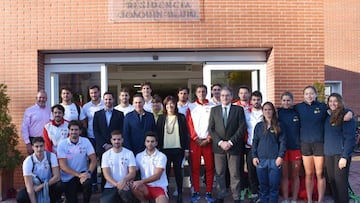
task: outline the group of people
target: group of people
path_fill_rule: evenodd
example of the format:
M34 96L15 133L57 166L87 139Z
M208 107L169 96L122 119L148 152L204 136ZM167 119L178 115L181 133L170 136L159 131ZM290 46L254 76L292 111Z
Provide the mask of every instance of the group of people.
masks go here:
M293 95L289 92L284 92L281 96L281 107L276 109L272 102L262 103L262 94L258 91L251 92L247 86L241 86L238 91L239 100L234 101L232 90L219 84L213 85L211 89L212 99L206 99L208 88L204 85L198 85L195 91L196 99L192 104L189 100L189 88L178 88L177 97L168 96L163 100L156 95L152 96L151 84L145 81L141 87L141 94L132 95L132 106L130 102L130 94L128 88L121 88L119 95L119 105L114 106L115 99L113 93L105 92L101 100L99 87L95 85L89 88L90 101L81 107L72 102L72 91L68 88L61 89L61 103L50 108L46 106L47 95L44 91L38 91L36 104L25 111L22 132L29 156L24 160L23 169L25 188L17 196L18 202L38 202L45 198L49 202L59 202L61 194L65 194L67 202L77 202L77 191L82 190L84 202L89 202L92 192L97 189L97 158L101 164L101 202L145 202L151 199L158 203L168 202L168 179L172 166L176 182L177 203L183 202L183 160L188 159L191 170L192 195L189 202L194 203L201 199L200 188L201 164L203 158L206 189L204 196L207 202L223 203L230 187L234 203L242 202L248 190L250 202L278 202L280 185L285 202L297 202L299 190L299 173L302 163L305 170L305 180L307 198L311 203L314 184L314 175L316 175L319 202L323 202L326 184L324 166L336 202L348 202L347 190L348 172L352 150L355 144L355 123L352 112L345 108L342 98L339 94L334 93L329 96L327 104L318 102L315 87L309 86L304 89L304 102L294 105ZM216 183L216 197L212 194L214 179ZM289 198L289 180L291 184L291 198Z

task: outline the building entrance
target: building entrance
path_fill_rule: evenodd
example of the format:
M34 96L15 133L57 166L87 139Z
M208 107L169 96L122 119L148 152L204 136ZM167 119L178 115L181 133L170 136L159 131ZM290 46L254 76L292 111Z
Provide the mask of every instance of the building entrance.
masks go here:
M137 93L141 93L141 84L145 81L150 82L152 86L152 95L158 94L162 99L169 95L176 96L178 87L188 87L190 90L190 96L195 85L202 84L202 64L196 63L190 63L186 64L134 64L130 65L122 64L108 64L108 90L116 94L116 99L121 88L126 87L130 89L130 94L133 95Z
M74 92L74 101L83 104L90 100L88 93L88 88L95 84L101 86L101 95L106 91L112 91L118 99L120 87L129 87L132 95L140 91L140 84L146 80L152 83L153 94L158 94L163 98L168 95L176 95L177 89L184 86L190 89L190 99L192 102L195 98L194 92L197 84L205 84L208 88L208 93L207 98L211 97L211 85L218 83L232 87L236 98L239 85L247 85L253 90L260 90L263 94L265 100L267 91L266 86L266 53L258 50L253 52L239 51L226 51L222 50L216 51L168 51L148 52L130 52L108 53L80 53L76 54L72 53L45 54L44 69L45 90L50 94L48 102L51 106L60 102L59 91L62 86L66 86L72 88Z

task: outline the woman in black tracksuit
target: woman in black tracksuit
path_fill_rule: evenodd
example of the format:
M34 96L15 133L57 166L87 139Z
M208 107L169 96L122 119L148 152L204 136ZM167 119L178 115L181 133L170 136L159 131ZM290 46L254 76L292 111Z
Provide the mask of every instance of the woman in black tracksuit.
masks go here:
M328 177L333 195L335 203L340 203L349 202L348 187L348 177L347 170L350 164L351 155L353 151L355 144L355 134L356 128L354 118L349 121L344 121L344 116L348 110L345 109L343 100L341 96L336 93L332 93L328 98L327 104L329 108L327 117L324 126L325 133L324 134L324 144L325 164L327 172Z

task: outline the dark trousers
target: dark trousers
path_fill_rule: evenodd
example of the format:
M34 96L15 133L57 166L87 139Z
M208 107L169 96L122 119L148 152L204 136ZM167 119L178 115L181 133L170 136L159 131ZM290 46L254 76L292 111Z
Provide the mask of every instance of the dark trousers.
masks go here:
M338 163L341 157L340 155L335 155L333 156L325 156L325 164L327 172L328 178L335 203L338 203L349 202L348 187L348 174L347 169L350 165L350 161L348 159L347 163L346 168L340 169L339 170Z
M51 203L56 203L59 199L60 201L61 194L62 192L61 187L61 183L60 181L54 184L49 187L49 191L50 199ZM16 197L17 202L20 203L30 203L30 200L28 194L26 190L26 188L24 188L20 190Z
M122 191L121 195L119 194L119 190L115 187L113 188L104 188L104 189L101 195L100 202L101 203L113 203L117 202L118 203L135 203L139 202L134 196L131 191L131 190L126 191Z
M182 162L184 158L184 150L180 149L163 149L162 152L166 155L167 159L166 172L168 178L170 173L171 168L171 164L173 164L174 173L177 186L178 195L182 195L183 181L183 175L184 177L182 166Z
M246 155L246 159L248 174L248 180L250 188L252 194L258 194L259 183L258 180L256 168L253 164L252 159L252 153L251 148L247 148L245 149Z
M87 179L83 184L80 183L80 179L77 177L73 177L70 181L66 182L62 182L62 187L66 197L67 202L72 203L78 203L77 193L78 191L82 191L83 195L83 202L85 203L89 203L92 192L91 188L92 182L91 184L91 179Z
M93 171L91 175L91 179L92 185L97 185L97 166L94 171ZM92 145L95 150L96 148L96 142L95 138L88 138Z

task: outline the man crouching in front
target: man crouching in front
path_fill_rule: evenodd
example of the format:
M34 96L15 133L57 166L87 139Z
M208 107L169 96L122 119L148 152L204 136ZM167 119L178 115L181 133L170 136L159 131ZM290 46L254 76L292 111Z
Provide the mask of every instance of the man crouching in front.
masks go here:
M147 132L145 136L145 145L146 149L142 152L136 155L136 162L137 166L140 171L141 175L141 180L134 181L132 185L133 192L136 197L143 202L153 199L157 203L168 203L167 189L168 183L167 177L165 172L167 160L166 156L156 148L158 141L157 135L153 132Z

